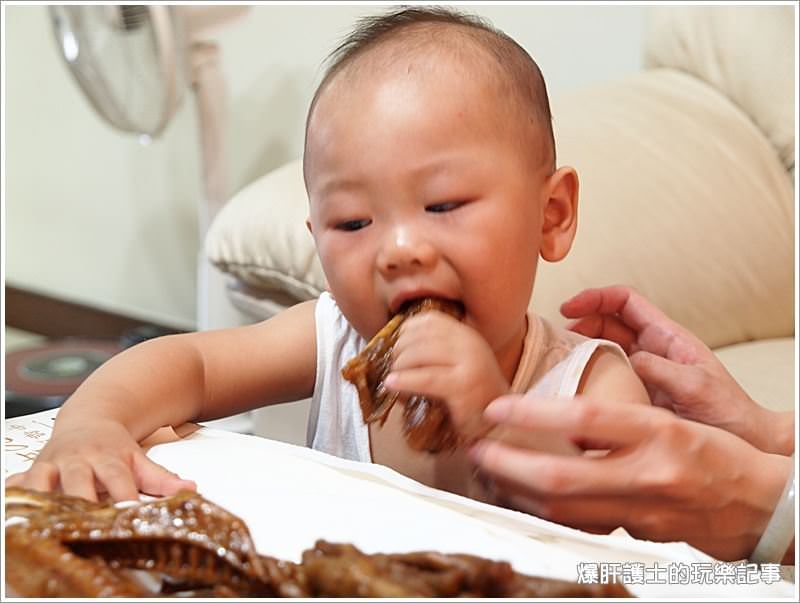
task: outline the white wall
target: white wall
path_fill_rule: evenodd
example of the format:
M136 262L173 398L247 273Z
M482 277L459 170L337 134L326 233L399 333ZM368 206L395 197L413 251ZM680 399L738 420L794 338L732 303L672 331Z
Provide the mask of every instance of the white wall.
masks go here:
M189 96L163 137L146 147L105 125L87 103L58 55L45 6L6 6L3 22L6 59L5 138L6 278L15 284L111 309L188 327L194 323L195 256L198 248L195 205L201 191L194 107ZM359 15L382 9L368 6L254 6L244 18L215 33L223 49L223 63L229 87L228 159L229 189L234 192L263 173L300 154L305 111L320 73L322 60ZM469 10L484 15L528 49L542 68L552 95L639 69L645 7L628 6L473 6Z

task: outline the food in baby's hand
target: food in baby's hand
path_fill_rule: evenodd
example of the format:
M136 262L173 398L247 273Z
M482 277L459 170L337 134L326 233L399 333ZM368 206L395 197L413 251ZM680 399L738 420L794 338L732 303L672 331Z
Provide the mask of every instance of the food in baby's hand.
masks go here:
M392 352L398 338L401 325L410 317L425 311L436 310L447 313L459 320L463 320L464 310L460 303L436 298L416 299L397 314L374 336L361 353L349 361L342 371L342 376L356 386L363 418L367 424L379 421L382 426L392 408L397 401L404 405L404 436L412 449L436 453L455 448L461 441L453 424L446 404L440 400L418 395L411 395L388 390L385 386L385 379L391 370Z

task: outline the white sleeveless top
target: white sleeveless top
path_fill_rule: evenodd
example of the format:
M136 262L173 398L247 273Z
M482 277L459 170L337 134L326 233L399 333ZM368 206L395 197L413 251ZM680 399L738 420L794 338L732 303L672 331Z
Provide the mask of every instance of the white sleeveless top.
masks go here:
M364 423L355 387L340 375L345 364L362 350L367 343L348 322L329 293L324 292L317 301L315 313L317 354L316 378L307 427L307 445L312 448L347 459L368 462L372 462L368 426ZM575 395L586 365L598 348L609 348L627 361L626 353L616 344L607 340L590 339L563 329L557 328L533 313L528 313L528 328L519 365L511 386L512 393L534 392L543 396L569 398Z

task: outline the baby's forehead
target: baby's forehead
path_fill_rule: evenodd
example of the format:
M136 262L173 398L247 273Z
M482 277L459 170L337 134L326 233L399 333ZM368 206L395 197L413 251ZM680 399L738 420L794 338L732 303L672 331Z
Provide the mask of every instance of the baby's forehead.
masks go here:
M441 40L426 38L420 43L410 38L392 39L356 57L329 80L317 99L319 105L326 106L322 111L328 118L333 114L340 115L346 120L351 118L350 112L356 109L361 98L381 93L391 89L395 94L394 98L401 98L407 94L414 94L430 100L432 110L439 99L464 99L465 108L473 112L479 111L484 119L503 120L515 119L514 126L518 128L519 108L527 112L526 102L506 73L501 72L493 58L485 50L455 38L445 37Z
M419 23L367 44L332 67L318 90L309 116L306 145L315 140L318 126L336 116L341 117L337 121L345 127L359 105L360 95L370 95L378 92L389 83L402 93L419 93L431 101L427 106L433 108L439 98L463 98L466 104L465 111L473 116L494 124L497 128L521 140L528 153L531 148L541 149L543 157L550 155L549 109L543 81L537 67L524 50L509 39L494 33L450 23Z
M466 86L477 78L495 82L507 75L500 72L497 57L493 55L486 41L482 41L466 28L457 24L423 23L394 34L386 39L378 40L362 49L342 66L331 78L331 84L339 78L353 82L362 78L368 81L401 73L408 77L421 77L427 74L439 72L448 72L454 69L463 75L463 82Z

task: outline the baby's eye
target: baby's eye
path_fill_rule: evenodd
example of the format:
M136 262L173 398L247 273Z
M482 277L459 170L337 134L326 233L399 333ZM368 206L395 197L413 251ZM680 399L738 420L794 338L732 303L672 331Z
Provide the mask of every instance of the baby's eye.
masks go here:
M339 223L335 225L335 229L348 232L356 231L361 229L367 226L372 222L368 219L361 219L359 220L350 220Z
M451 211L458 208L464 204L464 201L454 201L450 202L440 203L429 205L425 207L426 211L433 213L442 213Z

